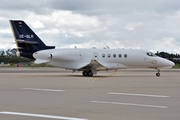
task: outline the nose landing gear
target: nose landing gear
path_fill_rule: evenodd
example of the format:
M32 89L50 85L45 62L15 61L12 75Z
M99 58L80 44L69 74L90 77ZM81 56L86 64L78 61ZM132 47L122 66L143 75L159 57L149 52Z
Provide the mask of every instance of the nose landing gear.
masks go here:
M160 77L160 71L161 70L157 69L158 72L156 74L157 77Z

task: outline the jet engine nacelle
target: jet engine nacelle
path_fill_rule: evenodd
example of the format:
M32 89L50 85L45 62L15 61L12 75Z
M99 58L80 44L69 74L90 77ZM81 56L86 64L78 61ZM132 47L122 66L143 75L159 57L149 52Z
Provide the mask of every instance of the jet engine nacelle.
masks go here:
M56 60L71 61L75 60L79 60L81 57L81 55L79 51L67 50L62 50L64 51L60 51L53 53L52 52L49 56L49 58Z

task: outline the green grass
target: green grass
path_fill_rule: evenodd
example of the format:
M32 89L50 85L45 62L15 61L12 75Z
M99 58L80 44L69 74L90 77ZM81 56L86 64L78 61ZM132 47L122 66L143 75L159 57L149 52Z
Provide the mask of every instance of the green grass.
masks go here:
M180 64L175 64L176 65L172 67L174 68L180 68Z

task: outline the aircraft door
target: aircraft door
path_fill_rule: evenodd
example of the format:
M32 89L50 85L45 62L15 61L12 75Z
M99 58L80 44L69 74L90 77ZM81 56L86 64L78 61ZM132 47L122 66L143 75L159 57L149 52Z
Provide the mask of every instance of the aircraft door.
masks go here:
M93 58L94 60L98 60L98 56L99 57L97 52L94 52L93 54Z

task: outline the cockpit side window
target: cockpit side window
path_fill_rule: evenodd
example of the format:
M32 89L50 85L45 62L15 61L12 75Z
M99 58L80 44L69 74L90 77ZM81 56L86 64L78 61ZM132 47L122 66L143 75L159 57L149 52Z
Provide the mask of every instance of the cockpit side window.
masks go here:
M151 52L147 52L148 57L149 56L156 57L156 55L155 54Z

